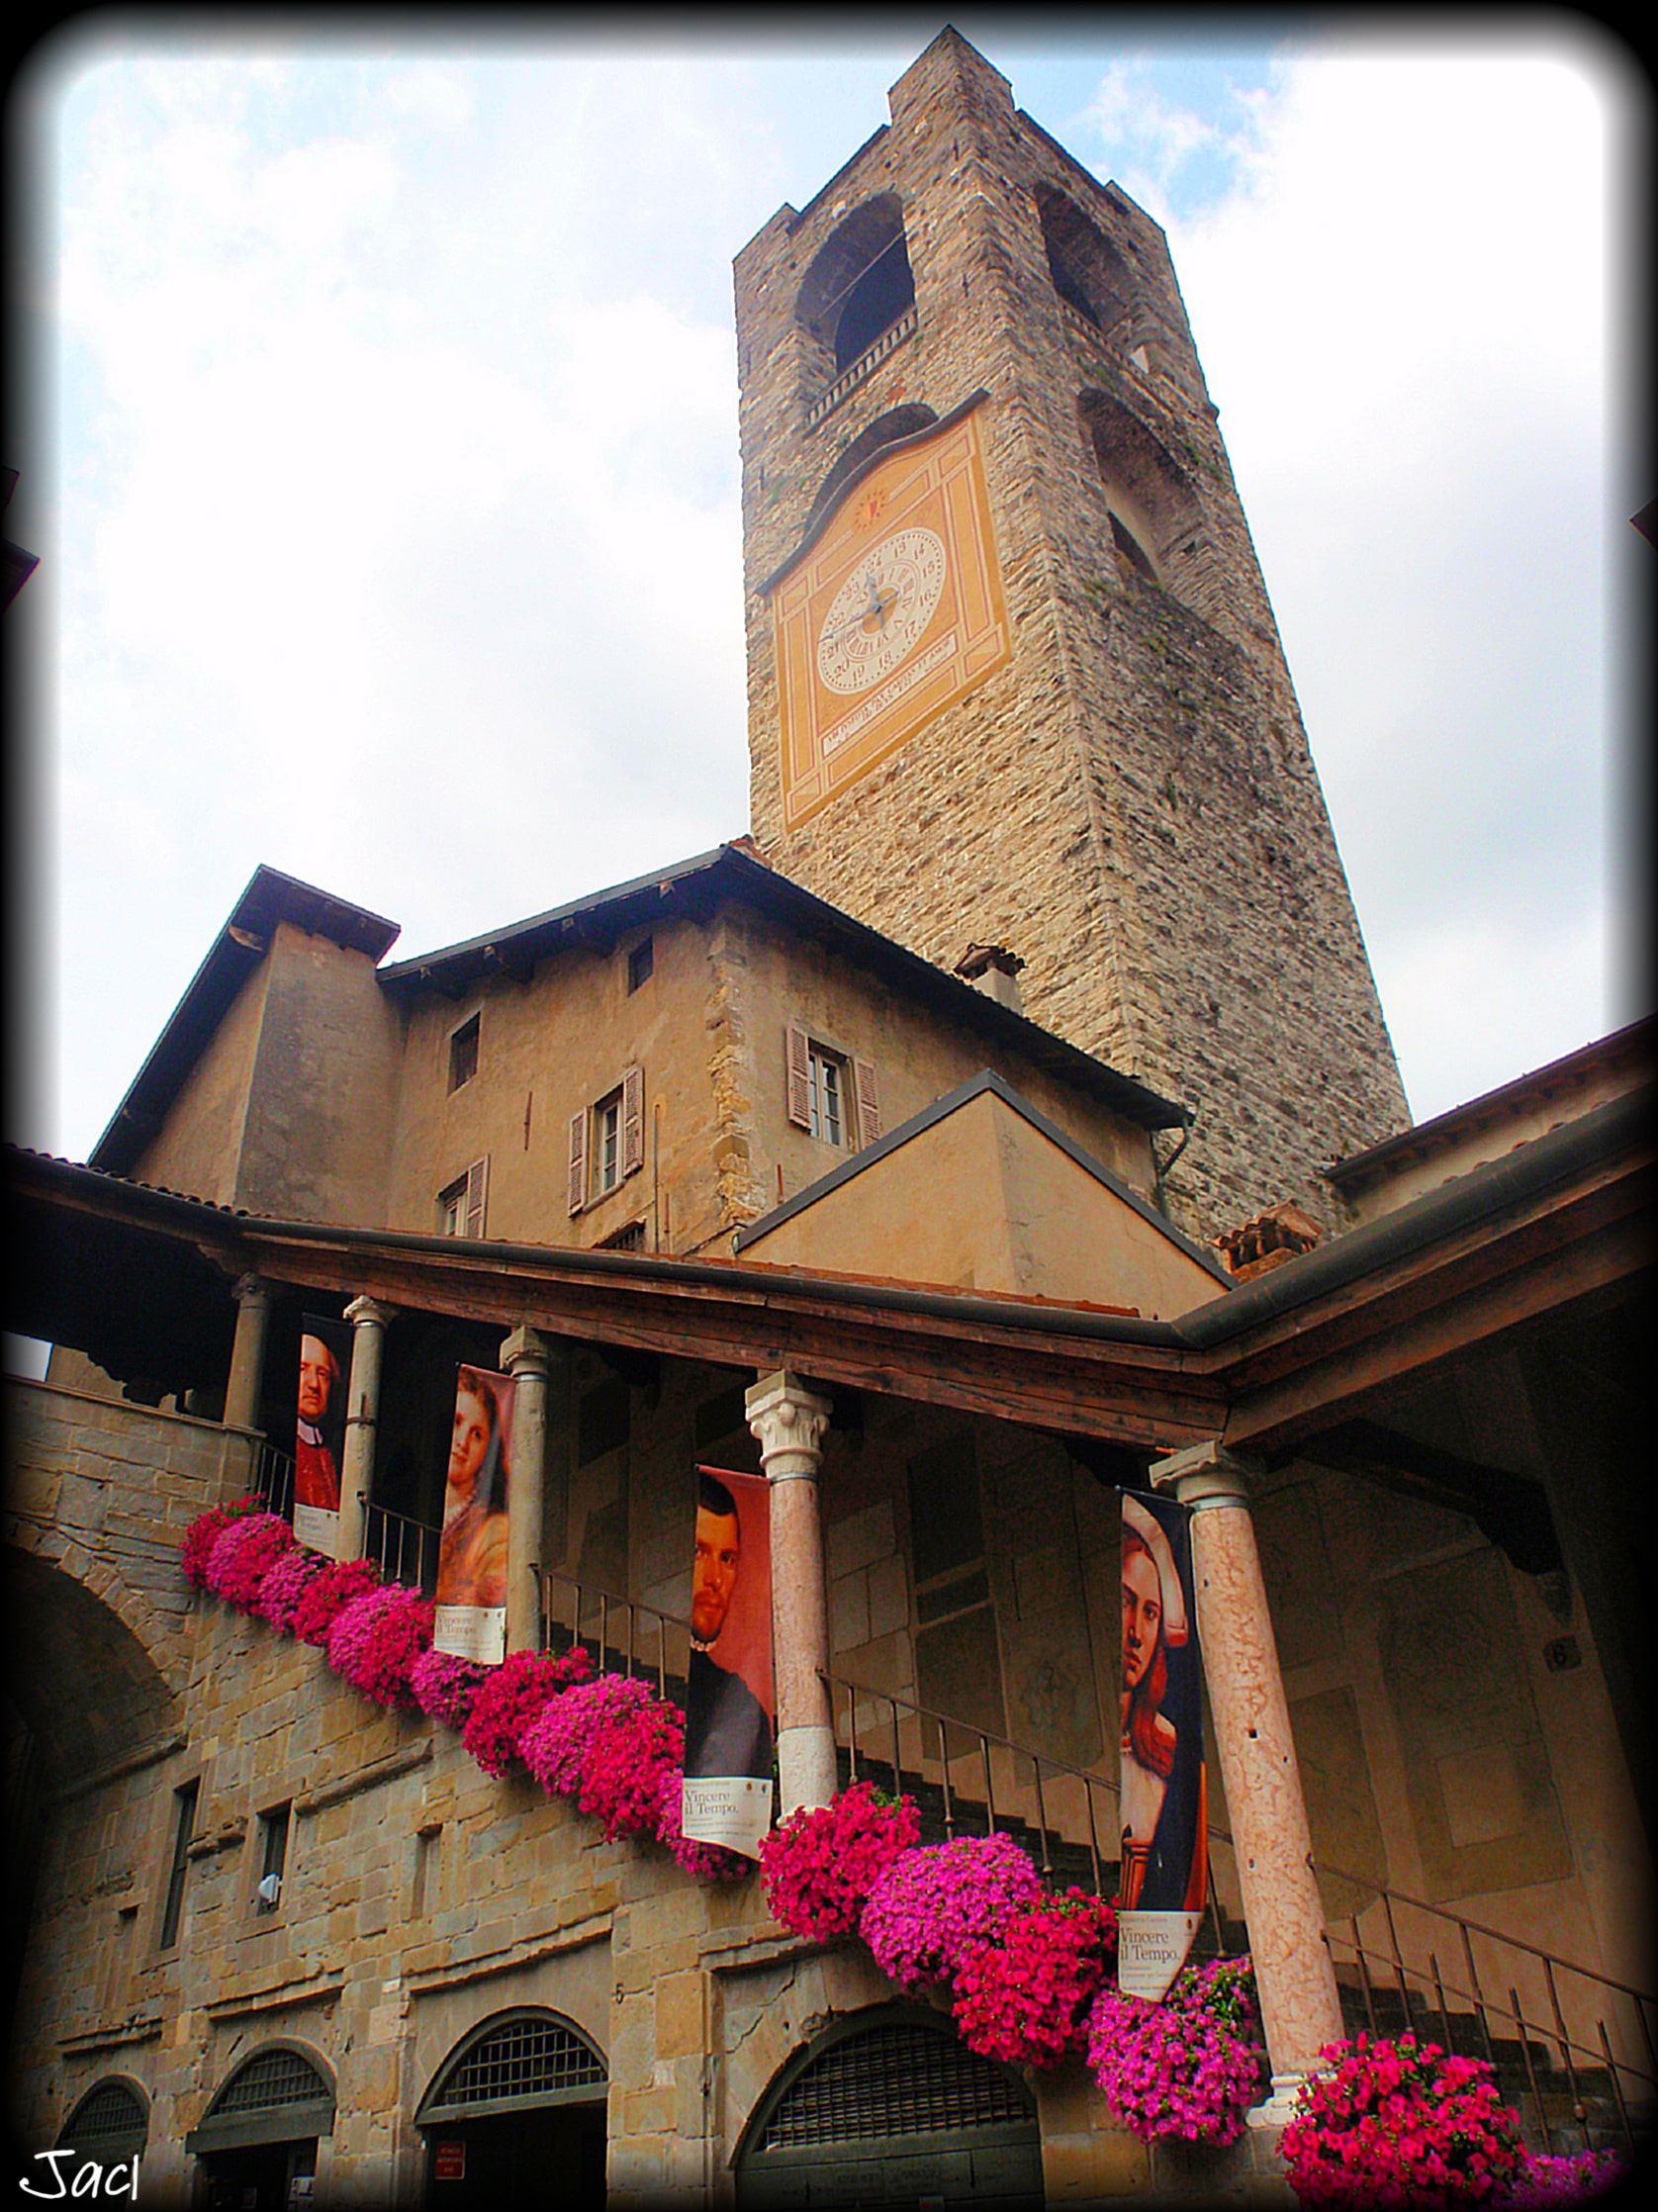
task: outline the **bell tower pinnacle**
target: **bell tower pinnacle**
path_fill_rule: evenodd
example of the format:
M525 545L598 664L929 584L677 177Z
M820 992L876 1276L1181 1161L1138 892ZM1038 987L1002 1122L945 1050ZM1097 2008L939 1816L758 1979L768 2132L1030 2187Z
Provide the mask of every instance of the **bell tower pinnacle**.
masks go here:
M1170 1203L1186 1226L1209 1235L1288 1196L1328 1217L1319 1166L1409 1125L1405 1097L1278 636L1160 229L1113 185L1102 185L1014 104L1009 83L952 29L944 31L891 90L890 119L801 211L783 207L736 259L754 837L781 871L950 969L976 944L1009 949L1030 1017L1194 1109L1194 1133L1170 1182Z

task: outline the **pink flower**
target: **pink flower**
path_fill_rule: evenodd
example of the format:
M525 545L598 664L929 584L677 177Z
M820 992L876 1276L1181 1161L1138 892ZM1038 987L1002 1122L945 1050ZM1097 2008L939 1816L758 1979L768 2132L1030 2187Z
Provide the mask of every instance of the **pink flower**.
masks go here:
M293 1632L300 1640L320 1646L325 1645L336 1614L352 1600L381 1585L379 1570L367 1560L324 1563L321 1571L312 1577L293 1609Z
M322 1555L296 1542L266 1570L251 1608L253 1614L281 1632L292 1634L299 1604L310 1584L327 1564Z
M264 1511L238 1514L224 1522L208 1548L202 1579L206 1588L238 1610L247 1611L255 1604L264 1575L295 1547L291 1529L284 1518Z
M1037 1906L1044 1892L1030 1858L1004 1834L985 1838L967 1838L906 1851L874 1884L861 1916L861 1933L882 1971L903 1987L950 1980L970 1947L993 1937L1000 1925L1015 1913Z
M464 1746L485 1772L501 1777L521 1757L520 1738L550 1701L556 1699L569 1683L592 1673L592 1661L582 1646L557 1659L544 1652L510 1652L501 1666L493 1670L475 1694L461 1733Z
M1303 2205L1311 2207L1423 2207L1425 2212L1452 2212L1458 2207L1501 2200L1499 2193L1523 2176L1525 2161L1517 2114L1500 2102L1491 2070L1484 2062L1454 2057L1410 2035L1375 2043L1362 2033L1354 2042L1333 2045L1321 2054L1321 2070L1306 2082L1280 2144L1291 2183Z
M954 2010L966 2044L980 2055L1006 2063L1042 2067L1057 2064L1077 2038L1080 2012L1100 1986L1116 1948L1116 1913L1110 1905L1075 1889L1006 1920L991 1940L968 1949L957 1968Z
M248 1496L228 1507L211 1509L195 1519L187 1530L181 1548L181 1562L187 1578L196 1588L207 1588L206 1573L209 1555L219 1534L236 1519L265 1511L263 1501L255 1496Z
M533 1776L549 1794L578 1797L582 1792L588 1756L597 1737L606 1725L654 1701L647 1683L619 1675L600 1675L588 1682L578 1684L541 1708L524 1730L520 1755Z
M793 1931L820 1941L850 1934L857 1929L866 1898L880 1876L919 1841L919 1824L915 1806L907 1797L888 1802L866 1781L843 1791L828 1807L798 1810L766 1837L760 1864L772 1912Z
M1224 2144L1237 2138L1263 2074L1252 1980L1246 1960L1221 1960L1180 1973L1162 2003L1150 2003L1107 1985L1096 1998L1086 2020L1088 2062L1111 2109L1124 2126L1144 2140L1166 2136Z
M418 1653L410 1666L410 1687L415 1703L423 1713L458 1731L465 1725L476 1692L490 1671L480 1664L427 1648Z
M383 1705L412 1708L416 1704L410 1680L410 1668L422 1651L430 1649L434 1610L432 1602L414 1590L390 1586L368 1591L350 1601L336 1613L328 1632L325 1652L330 1666L363 1695Z

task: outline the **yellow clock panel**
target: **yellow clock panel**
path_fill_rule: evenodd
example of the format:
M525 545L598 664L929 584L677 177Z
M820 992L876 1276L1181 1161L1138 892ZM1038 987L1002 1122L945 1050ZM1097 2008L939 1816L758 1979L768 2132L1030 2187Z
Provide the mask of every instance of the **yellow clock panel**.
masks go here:
M783 815L789 829L807 818L1008 658L1010 644L974 412L965 411L929 434L910 440L859 480L772 589L780 691Z

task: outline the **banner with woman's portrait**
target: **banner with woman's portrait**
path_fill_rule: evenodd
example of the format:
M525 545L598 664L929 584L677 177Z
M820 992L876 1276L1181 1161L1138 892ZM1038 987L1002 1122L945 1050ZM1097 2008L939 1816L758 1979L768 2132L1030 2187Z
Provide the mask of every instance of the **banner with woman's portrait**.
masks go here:
M697 1479L682 1819L686 1836L757 1858L772 1818L774 1788L773 1722L775 1710L771 1610L769 1487L764 1477L698 1468Z
M1124 1492L1122 1502L1122 1731L1120 1777L1122 1828L1118 1979L1125 1993L1160 2000L1183 1966L1202 1916L1207 1883L1207 1828L1201 1705L1202 1679L1191 1565L1190 1509L1172 1500Z
M336 1558L352 1327L339 1319L302 1315L298 1375L293 1524L299 1542L331 1558Z
M508 1560L507 1505L515 1384L510 1377L462 1362L458 1370L449 1445L435 1596L434 1649L490 1666L505 1658Z

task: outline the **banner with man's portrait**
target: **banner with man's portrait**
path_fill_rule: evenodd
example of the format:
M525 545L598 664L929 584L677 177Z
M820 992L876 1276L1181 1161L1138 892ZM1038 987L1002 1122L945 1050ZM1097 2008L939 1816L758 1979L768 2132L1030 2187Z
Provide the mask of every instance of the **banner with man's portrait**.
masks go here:
M774 1796L774 1714L769 1488L763 1477L698 1467L692 1575L691 1633L681 1822L686 1836L757 1859L772 1818Z
M1191 1564L1190 1510L1172 1499L1122 1493L1122 1730L1120 1776L1122 1827L1118 1980L1125 1993L1160 2000L1185 1962L1203 1913L1207 1882L1207 1826L1201 1704L1202 1681Z
M434 1649L490 1666L505 1658L508 1562L507 1507L515 1382L509 1377L463 1362L458 1369L449 1443L435 1597Z
M298 1375L293 1524L297 1540L331 1559L337 1556L340 1492L352 1332L351 1325L337 1318L302 1315Z

